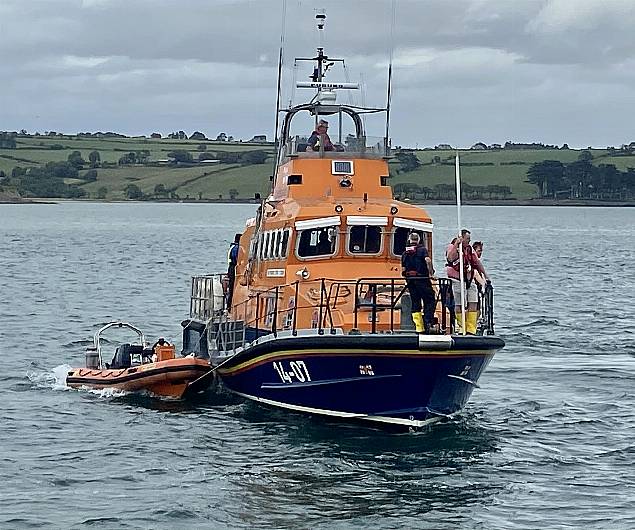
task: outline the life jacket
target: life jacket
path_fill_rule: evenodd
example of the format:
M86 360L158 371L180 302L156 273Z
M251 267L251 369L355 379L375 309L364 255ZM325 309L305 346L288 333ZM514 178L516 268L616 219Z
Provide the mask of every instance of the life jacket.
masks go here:
M318 150L320 145L321 137L324 136L324 150L329 151L334 150L334 147L327 132L321 135L315 129L312 133L308 143L314 150Z
M464 275L464 279L467 287L469 287L474 277L474 273L476 269L475 262L476 264L476 257L471 246L469 245L463 247ZM446 255L447 266L453 268L455 271L460 273L460 252L455 260L450 261Z
M403 266L405 276L418 276L425 277L429 276L428 268L425 259L428 254L424 246L422 245L412 245L406 247L404 252L402 255L402 268Z

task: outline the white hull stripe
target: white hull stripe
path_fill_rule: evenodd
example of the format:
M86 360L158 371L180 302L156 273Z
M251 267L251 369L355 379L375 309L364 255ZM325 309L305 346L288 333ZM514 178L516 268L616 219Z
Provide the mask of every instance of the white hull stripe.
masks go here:
M412 420L401 418L397 418L382 416L377 416L359 413L353 413L308 407L286 403L250 395L235 391L232 392L242 397L258 402L282 408L308 413L351 419L356 419L416 427L422 427L438 421L443 418L439 416L423 420ZM448 418L453 415L447 415Z

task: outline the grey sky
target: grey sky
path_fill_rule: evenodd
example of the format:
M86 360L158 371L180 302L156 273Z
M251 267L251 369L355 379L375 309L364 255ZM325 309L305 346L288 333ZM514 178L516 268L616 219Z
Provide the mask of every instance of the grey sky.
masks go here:
M262 133L272 136L275 102L276 67L283 0L0 0L0 130L53 130L67 132L109 130L130 134L200 130L213 137L221 130L243 139ZM397 0L392 136L394 144L425 146L444 142L466 147L478 141L503 143L508 140L605 147L635 140L631 122L635 105L635 8L634 0ZM319 42L313 21L315 7L327 8L326 49L332 56L346 57L351 81L365 80L364 103L381 106L384 102L391 15L391 0L287 0L285 101L292 97L293 56L310 56ZM308 67L297 71L297 79L307 79ZM309 95L295 90L295 102ZM343 80L341 73L330 80Z

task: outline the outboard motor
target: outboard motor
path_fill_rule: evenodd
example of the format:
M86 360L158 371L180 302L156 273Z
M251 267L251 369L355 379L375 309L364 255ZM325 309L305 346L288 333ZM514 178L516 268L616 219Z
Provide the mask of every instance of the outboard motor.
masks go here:
M181 353L184 357L191 354L198 358L207 359L209 358L207 329L204 323L189 319L182 322L181 324L183 328L183 347Z
M85 352L86 360L86 368L91 369L100 369L99 362L99 355L98 351L96 347L91 345L91 346L87 347Z

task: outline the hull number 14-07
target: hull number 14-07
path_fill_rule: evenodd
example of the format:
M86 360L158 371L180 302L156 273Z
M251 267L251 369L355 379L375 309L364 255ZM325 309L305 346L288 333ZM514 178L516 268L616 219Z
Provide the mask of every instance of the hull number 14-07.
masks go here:
M282 362L273 362L273 367L280 377L282 382L287 383L293 383L294 381L301 382L306 382L311 381L311 377L304 361L291 361L289 364L289 369L287 370Z

